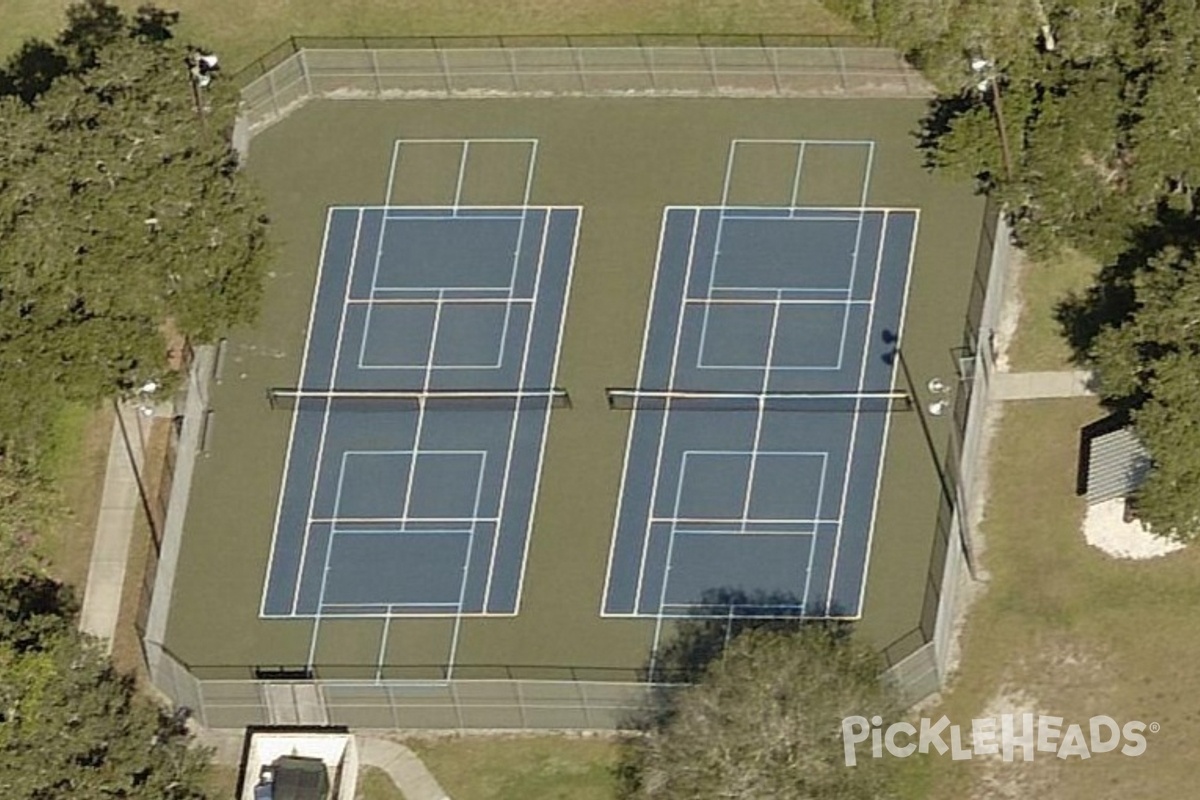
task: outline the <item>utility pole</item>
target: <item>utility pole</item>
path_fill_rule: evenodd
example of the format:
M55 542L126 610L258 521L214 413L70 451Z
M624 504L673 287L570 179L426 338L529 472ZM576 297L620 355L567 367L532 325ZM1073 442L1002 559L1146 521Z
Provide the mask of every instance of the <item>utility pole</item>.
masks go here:
M1002 159L1006 179L1011 181L1014 174L1012 156L1004 116L1000 77L993 62L980 56L971 56L969 67L977 80L976 87L983 96L989 99L989 104L996 122L1001 149Z

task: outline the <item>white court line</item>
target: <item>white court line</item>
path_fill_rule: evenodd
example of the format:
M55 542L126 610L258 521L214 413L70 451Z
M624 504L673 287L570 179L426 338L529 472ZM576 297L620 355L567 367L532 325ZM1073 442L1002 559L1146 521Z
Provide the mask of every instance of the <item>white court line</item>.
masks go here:
M740 519L732 517L651 517L650 521L654 524L667 523L681 525L730 525L739 523ZM824 525L838 524L842 521L838 518L818 518L752 518L747 521L755 525L787 525L791 524ZM770 533L763 531L764 536Z
M467 544L467 549L465 554L457 606L455 613L445 675L446 680L451 679L456 660L461 632L463 616L463 608L470 576L470 567L474 546L476 530L472 528ZM487 458L485 454L479 468L474 506L473 511L473 516L478 516L482 493L483 481L487 466ZM493 546L493 553L498 540L498 525ZM482 610L486 611L486 605Z
M759 401L756 413L755 428L742 510L741 522L744 529L749 516L749 510L760 446L763 423L765 418L765 401ZM769 391L773 357L775 346L780 307L775 305L773 312L761 387L761 391L764 395Z
M437 302L432 298L352 298L348 301L348 305L430 305ZM497 297L493 298L454 298L446 301L455 305L494 305L507 304L516 305L533 303L533 298L512 298Z
M659 601L655 613L655 622L653 638L648 670L648 682L653 683L656 670L664 617L664 612L672 563L674 544L677 527L671 524L666 554L662 569ZM679 517L684 473L684 465L681 466L676 484L674 511L673 516Z
M888 232L887 215L885 214L880 236L880 245L877 254L872 292L872 303L864 333L863 350L856 390L862 393L868 365L870 360L867 356L875 310L875 299L882 269L882 256ZM845 518L850 484L853 470L858 425L861 414L855 413L852 420L839 511L839 517ZM838 567L837 560L844 528L840 525L835 540L830 565L829 582L822 612L826 617L831 615L831 605Z
M330 373L330 382L335 381L340 357L345 327L347 307L344 302L345 296L349 294L355 272L362 221L362 215L360 214L353 244L350 263L345 283L343 302L339 317L338 330ZM312 517L321 477L321 466L323 462L329 422L331 416L332 404L326 404L323 414L317 452L313 465L313 479L306 518ZM310 531L306 529L297 581L293 595L293 610L297 607L304 566L306 562Z
M547 409L545 414L538 458L534 470L535 477L528 522L513 614L519 613L523 597L523 586L532 537L533 528L540 491L540 484L552 410ZM559 322L554 359L551 375L551 386L558 386L558 374L567 313L570 300L574 274L574 267L582 224L583 209L579 208L576 214L571 251L569 256L568 269L559 316ZM547 217L547 228L549 228L550 216L548 212ZM531 314L529 323L531 331L533 319ZM498 525L496 538L498 543Z
M857 268L860 255L863 228L868 212L866 205L869 190L874 157L874 142L868 146L867 161L860 191L860 207L859 222L852 254L850 282L847 291L848 297L853 297L855 280L857 276ZM839 368L843 362L849 324L849 313L844 313L839 349ZM880 222L881 228L879 247L881 251L884 237L883 229L886 225L887 217L886 212ZM873 291L871 299L874 303L876 295Z
M857 215L864 210L863 206L823 206L819 207L802 207L796 210L811 211L815 215L811 221L844 222L850 223L857 221ZM714 211L723 212L729 209L747 208L738 206L686 205L669 205L664 207L666 210L697 211ZM916 213L920 208L913 206L881 206L864 207L866 211L901 213ZM751 219L759 219L765 221L786 221L790 219L786 216L762 216L756 214L747 216ZM851 216L836 218L823 216L832 212L841 212ZM360 208L354 205L350 208Z
M385 616L377 656L377 665L375 677L375 682L379 683L382 679L383 664L386 657L386 651L392 617L390 606L388 609L389 613Z
M670 409L666 408L662 413L661 426L656 452L654 471L651 483L651 492L647 516L654 513L660 480L665 442L670 419ZM644 578L646 557L651 531L648 521L645 528L639 561L638 576L634 600L635 610L640 604ZM667 392L674 388L682 337L681 333L682 309L675 333L669 370L667 374ZM693 217L689 249L683 280L684 293L690 279L694 260L697 231L700 216L697 212ZM632 416L631 429L636 422L639 411L635 409ZM653 319L647 319L648 330ZM643 353L643 364L646 359Z
M456 206L440 204L397 205L359 204L336 204L329 207L336 210L397 212L390 219L401 221L407 219L421 219L425 217L403 213L408 210L430 211L435 212L440 211L445 213L429 218L445 220L454 218L454 211L465 212L473 212L465 215L472 219L486 219L485 213L494 213L497 219L515 220L521 218L519 213L500 213L504 209L510 209L515 212L524 208L518 205L494 206L464 205ZM580 208L579 204L539 204L525 206L529 208L559 210L571 210ZM858 207L823 207L813 211L857 211ZM889 209L912 211L915 207ZM693 208L694 206L678 206L682 208Z
M325 517L309 519L309 524L329 524L333 525L346 524L391 524L404 526L410 523L417 524L463 524L492 523L498 521L499 517L476 517L472 518L460 517Z
M460 203L463 185L465 177L469 148L470 144L469 140L463 140L461 144L461 152L454 197L454 206L456 211Z
M780 305L869 305L871 301L867 300L823 299L797 299L781 298L777 300L762 299L712 298L684 298L685 305L765 305L769 306ZM759 291L782 291L778 289L768 289L761 287L755 287Z
M861 146L869 143L873 144L873 140L848 140L826 139L757 139L737 138L732 141L738 144L789 144L793 145L802 143L812 145L836 145Z
M270 585L274 558L279 536L279 529L293 450L295 435L300 416L298 409L293 412L290 424L285 458L278 496L271 541L260 603L259 617L265 616L268 590ZM327 210L326 222L317 269L301 361L298 384L303 385L309 354L320 290L324 264L327 254L329 232L333 216L333 209ZM296 581L298 586L303 562L297 564ZM302 535L303 540L307 540L309 533L307 526ZM294 591L291 613L295 613L295 593ZM353 260L351 266L351 274L353 269ZM302 557L304 547L302 543Z
M798 194L806 145L802 140L798 145L797 160L793 180L790 202L790 210L789 215L797 206Z
M318 600L314 616L306 664L307 668L311 672L314 666L319 637L319 633L322 617L322 609L327 589L328 578L334 539L334 534L332 529L327 537ZM346 454L343 453L340 461L339 474L336 490L334 506L335 516L340 504L342 495L346 461ZM320 460L318 459L317 466L319 471Z
M715 363L705 359L703 349L698 352L695 368L699 370L726 370L759 371L767 368L781 372L824 371L839 371L843 368L845 339L844 336L840 343L836 362L832 364L786 365L770 365L771 353L767 355L768 365ZM783 305L809 305L842 306L843 331L845 328L845 320L849 317L851 305L869 305L870 301L828 300L814 301L786 301L778 297L776 301L757 300L743 303L736 301L720 301L716 302L697 300L705 309L704 325L708 322L708 305L728 305L769 306L773 307L772 322L772 336L774 336L779 314ZM779 294L784 290L774 290Z
M712 297L725 220L724 216L719 211L707 279L706 298ZM738 139L731 141L728 153L720 204L719 208L724 209L728 204L728 198L736 154ZM697 364L705 350L709 317L708 307L704 308L697 354ZM691 266L689 262L689 280L684 284L682 298L687 298L689 294L690 272ZM681 303L680 330L676 333L682 336L682 318L686 307ZM692 246L694 250L698 228L698 224L693 230ZM697 210L697 220L701 216L701 212Z
M411 459L402 506L402 516L408 517L411 505L411 498L420 450L420 444L426 410L426 403L419 404L413 439L413 446ZM442 306L439 293L439 301L435 311L432 329L430 357L430 363L425 370L421 391L428 392L432 377L432 362L436 353L435 349Z
M636 420L636 409L630 420L627 435L619 490L603 590L601 596L600 613L602 617L607 615L608 597L613 572L617 541L621 528L622 510L626 485L628 480L630 463ZM670 210L664 209L661 219L652 279L652 285L643 330L643 338L638 370L638 386L644 385L644 379L652 317L655 305L662 258L662 251ZM641 565L639 561L638 583L641 583ZM648 519L654 514L652 505L648 510ZM649 536L649 521L644 535Z
M880 497L892 415L890 412L885 420L882 444L880 448L872 509L868 532L858 603L858 611L853 617L857 618L861 617L865 594L878 508ZM897 349L905 324L917 242L920 217L919 212L914 215L914 222L910 245L909 259L906 270L904 291L900 316L895 333ZM898 354L892 365L890 386L894 391L898 378ZM831 572L830 588L833 586L833 573ZM885 228L887 220L885 215Z
M521 410L520 404L515 404L511 419L497 514L504 520L510 472L514 458L515 441L520 422ZM524 330L517 384L520 388L524 386L529 364L530 351L538 310L543 304L535 302ZM483 610L487 610L489 604L496 560L501 541L502 523L497 525L494 544L491 550L483 600ZM537 298L544 266L549 233L551 228L549 214L547 214L541 237L534 281L533 296ZM531 504L529 525L531 526L534 509ZM527 529L526 537L531 533ZM546 410L547 418L550 410Z
M394 187L394 182L401 144L401 140L393 140L393 142L385 193L385 207L391 204Z
M444 138L412 138L400 137L396 141L403 144L457 144L467 141L477 144L483 143L496 144L525 143L536 143L539 139L528 137L488 137Z

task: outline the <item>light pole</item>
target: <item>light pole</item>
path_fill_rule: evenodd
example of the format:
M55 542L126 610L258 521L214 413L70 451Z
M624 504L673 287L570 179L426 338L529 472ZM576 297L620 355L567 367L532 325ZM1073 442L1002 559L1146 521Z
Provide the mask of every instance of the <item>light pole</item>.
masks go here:
M939 418L951 407L947 397L951 388L944 382L936 378L929 381L925 388L934 399L927 408L923 404L921 397L900 345L894 342L893 358L899 365L910 394L914 399L913 405L938 479L942 496L952 509L956 509L959 518L958 525L959 543L971 580L978 580L974 549L968 527L970 523L970 514L966 501L966 495L959 476L955 476L953 480L946 473L934 439L934 434L926 413ZM962 458L961 448L956 446L956 431L951 420L950 461L952 466Z
M976 89L986 98L990 98L989 104L997 125L1006 179L1011 181L1013 177L1012 157L1004 117L1000 75L992 61L977 55L970 57L970 68L976 80Z

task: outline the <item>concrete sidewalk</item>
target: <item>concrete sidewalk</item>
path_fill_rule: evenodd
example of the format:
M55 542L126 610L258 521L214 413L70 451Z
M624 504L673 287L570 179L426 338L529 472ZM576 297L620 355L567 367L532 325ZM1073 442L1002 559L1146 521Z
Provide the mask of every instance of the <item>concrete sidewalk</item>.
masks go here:
M141 421L136 408L122 405L115 416L110 440L104 484L79 622L80 630L103 640L110 653L119 615L129 547L136 516L141 510L141 500L136 472L141 470L144 456Z
M1096 393L1092 389L1093 376L1090 371L1077 370L1075 371L1010 373L998 372L991 376L991 395L993 399L1002 401L1067 398L1092 396Z
M359 756L361 764L378 768L387 773L407 800L451 800L422 762L408 747L390 740L359 735L358 740Z

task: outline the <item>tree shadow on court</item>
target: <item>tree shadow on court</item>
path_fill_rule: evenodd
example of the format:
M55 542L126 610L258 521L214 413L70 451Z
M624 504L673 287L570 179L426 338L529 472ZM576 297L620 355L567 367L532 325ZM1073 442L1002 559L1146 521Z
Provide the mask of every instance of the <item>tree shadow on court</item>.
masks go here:
M940 149L944 138L952 132L958 119L977 110L980 105L979 97L971 91L965 90L956 94L941 95L930 101L919 128L911 133L916 140L917 150L921 153L924 167L929 170L935 170L945 166L943 154ZM975 175L977 183L976 190L982 193L995 187L994 176L985 171Z
M626 721L628 727L643 731L662 726L671 718L673 692L678 686L695 683L721 658L726 647L738 636L750 630L790 633L811 628L825 629L836 639L850 636L853 627L836 608L831 611L809 605L803 617L798 610L804 605L800 598L786 593L746 592L740 589L720 588L706 591L701 597L700 605L710 610L706 614L670 620L664 643L648 659L642 673L653 685L647 704Z
M668 728L675 717L677 693L687 685L695 684L720 663L728 646L741 635L751 631L787 634L816 629L824 631L832 644L846 639L853 634L853 622L835 617L845 614L837 609L815 608L809 603L806 616L800 616L801 599L789 593L746 592L739 589L722 588L705 591L699 604L711 609L708 615L672 620L666 642L648 659L644 674L653 684L642 706L622 721L621 727L634 734L622 741L614 772L618 788L618 798L638 797L643 775L644 736ZM719 609L730 609L732 613L721 614Z
M1198 249L1197 234L1200 227L1193 213L1163 206L1159 209L1154 223L1135 230L1128 247L1116 260L1102 268L1087 291L1071 293L1055 307L1055 317L1072 351L1074 363L1082 367L1090 366L1095 340L1103 330L1119 326L1130 319L1136 309L1135 278L1149 261L1168 247L1178 247L1186 255L1195 255Z

